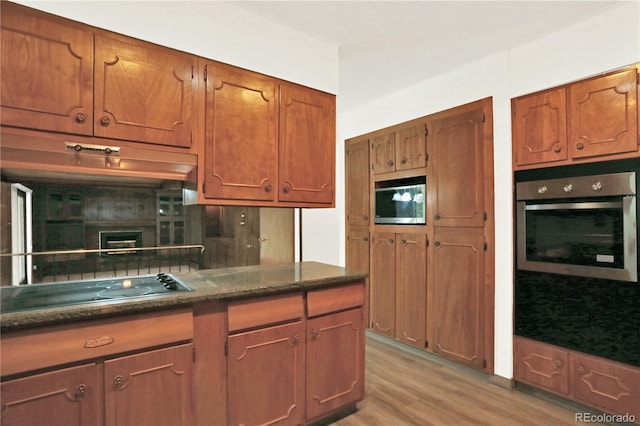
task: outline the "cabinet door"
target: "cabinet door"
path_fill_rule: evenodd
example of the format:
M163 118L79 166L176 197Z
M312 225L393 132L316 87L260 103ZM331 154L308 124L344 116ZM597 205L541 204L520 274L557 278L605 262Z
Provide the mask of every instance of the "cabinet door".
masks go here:
M190 55L140 41L117 36L109 37L97 33L95 37L95 105L94 132L95 136L118 139L123 139L177 147L190 147L192 142L193 111L196 58Z
M2 409L1 422L3 426L35 426L39 425L46 426L60 425L65 426L95 424L101 424L101 393L98 387L98 377L99 371L95 364L84 365L3 382L0 386L2 397Z
M370 241L368 228L348 228L346 234L346 266L355 270L361 271L369 273L370 247ZM369 277L366 281L365 297L366 299L364 317L367 324L369 320Z
M395 150L395 132L381 135L371 138L371 169L374 174L386 173L395 171L395 161L396 157Z
M573 157L578 158L601 155L629 152L637 152L638 146L637 99L637 70L633 68L604 76L573 84L569 88L569 144Z
M390 233L379 232L374 233L371 260L370 290L371 328L376 332L393 338L395 334L395 285L396 275L395 266L396 264L395 233Z
M396 131L395 158L396 170L405 170L424 167L426 166L426 159L425 130L424 125L417 125Z
M215 198L275 201L277 168L277 86L275 81L261 75L220 64L209 63L207 67L206 98L205 181L205 197Z
M433 351L458 362L477 368L484 368L484 247L483 229L436 228L434 234L433 262L434 274L432 311L433 315L435 332L433 344L428 344Z
M512 102L512 124L514 159L515 165L518 166L566 160L568 156L567 141L567 121L566 92L565 88L560 88L515 99Z
M433 197L434 226L467 226L480 227L484 226L484 158L483 151L484 139L483 135L484 115L480 109L453 115L433 118L433 136L430 142L430 146L433 151L434 157L433 165L435 181L431 187L433 191Z
M280 89L279 136L279 200L286 202L333 204L335 187L335 152L336 146L335 131L335 96L299 86L281 85Z
M604 359L573 353L571 357L571 369L570 380L572 393L575 399L608 412L624 415L629 414L635 416L636 420L640 419L640 369L627 367Z
M228 424L235 425L277 424L288 425L300 425L303 419L304 381L304 329L301 321L228 336Z
M191 404L191 397L193 353L193 344L187 344L104 361L105 383L105 425L163 425L167 426L188 425L193 423L193 416Z
M345 171L346 207L346 220L349 225L359 226L360 225L365 226L369 225L370 194L369 179L369 139L357 140L347 141L345 149L345 160L346 164Z
M549 391L562 395L568 395L569 379L569 375L568 352L554 346L531 340L515 337L514 340L514 379L536 386L541 387Z
M426 332L426 309L427 239L425 234L398 234L396 242L396 330L395 334L397 339L405 343L421 348L425 348Z
M1 20L1 76L0 83L1 111L0 118L2 125L30 128L43 130L91 135L93 130L93 37L90 32L47 19L38 14L7 2L3 2Z
M335 314L328 315L308 320L307 326L306 413L306 421L311 421L336 410L354 403L362 399L364 395L364 345L363 310L359 308Z

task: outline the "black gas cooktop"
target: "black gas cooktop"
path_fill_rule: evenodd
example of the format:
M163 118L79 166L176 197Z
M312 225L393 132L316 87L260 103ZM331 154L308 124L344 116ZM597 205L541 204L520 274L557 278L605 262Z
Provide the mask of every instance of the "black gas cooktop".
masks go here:
M0 287L0 312L5 313L35 309L65 306L87 303L102 303L117 300L164 295L193 290L171 274L160 273L152 275L85 280L42 284Z

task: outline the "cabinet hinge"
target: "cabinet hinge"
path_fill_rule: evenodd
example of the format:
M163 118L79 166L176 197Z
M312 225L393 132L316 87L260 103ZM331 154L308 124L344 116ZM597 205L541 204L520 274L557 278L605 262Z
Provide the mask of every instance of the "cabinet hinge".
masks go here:
M426 239L426 244L425 242L426 247L429 247L429 241L430 240Z
M487 221L488 217L486 210L483 215L484 222L485 221Z
M228 356L228 341L225 341L224 350L225 357L226 356Z
M192 350L193 361L195 364L196 360L196 350L194 347Z
M194 67L192 64L191 69L191 77L193 80L194 76Z
M429 154L427 153L425 153L425 161L429 161Z
M482 115L482 121L483 123L486 122L486 116L484 112Z
M425 340L425 349L428 348L429 344L428 340Z
M203 181L202 188L203 195L204 194L206 194L205 184L206 185Z
M488 246L486 242L483 244L483 250L486 251L488 250Z
M204 80L206 83L208 76L208 65L205 65L204 74Z
M427 127L425 124L425 137L428 136L429 132Z
M637 73L636 78L638 86L639 84L640 86L640 73Z

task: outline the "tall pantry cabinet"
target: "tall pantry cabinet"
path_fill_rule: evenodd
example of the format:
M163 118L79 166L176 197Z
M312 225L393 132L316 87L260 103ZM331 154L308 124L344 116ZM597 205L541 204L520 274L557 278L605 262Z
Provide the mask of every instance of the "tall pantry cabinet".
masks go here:
M493 145L492 100L488 98L346 140L346 266L369 271L368 325L371 331L486 372L493 372L494 223L493 218ZM375 224L375 189L388 181L422 176L426 178L426 225Z

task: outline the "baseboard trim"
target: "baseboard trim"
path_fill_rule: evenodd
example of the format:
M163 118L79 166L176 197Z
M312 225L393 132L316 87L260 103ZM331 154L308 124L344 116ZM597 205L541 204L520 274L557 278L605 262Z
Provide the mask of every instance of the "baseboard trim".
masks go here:
M513 379L509 379L501 376L495 375L491 375L489 378L489 383L499 387L510 391L514 390L515 386L515 382Z

